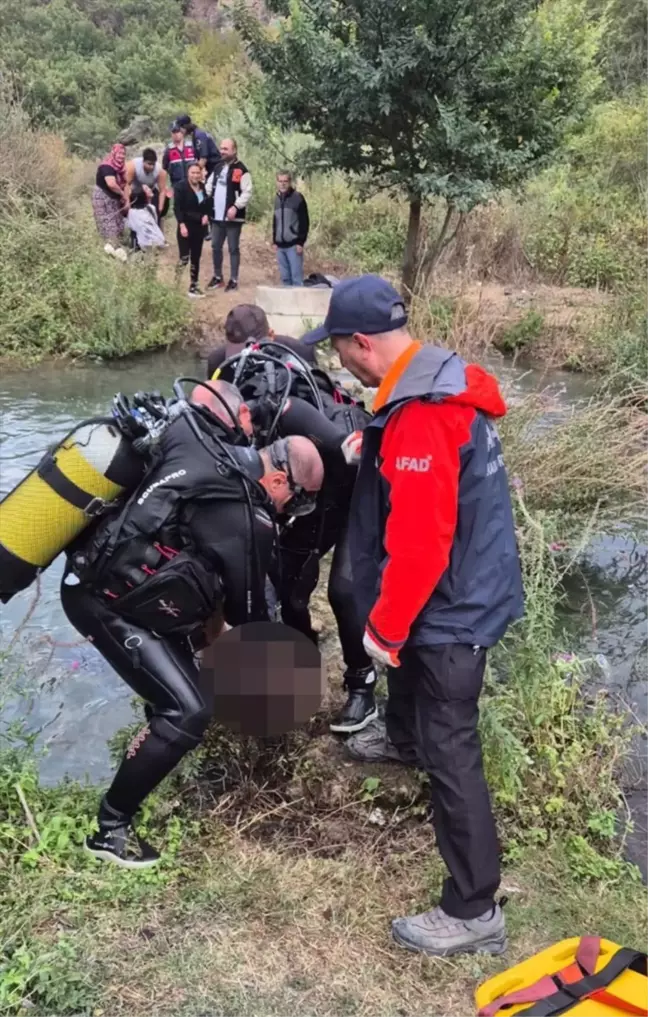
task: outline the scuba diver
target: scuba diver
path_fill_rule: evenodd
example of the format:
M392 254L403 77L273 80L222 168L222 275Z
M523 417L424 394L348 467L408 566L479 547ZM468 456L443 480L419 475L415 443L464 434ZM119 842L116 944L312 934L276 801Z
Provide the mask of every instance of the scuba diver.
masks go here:
M201 686L194 654L206 645L205 625L218 632L245 622L267 619L264 585L275 539L275 514L282 512L298 517L312 512L323 480L323 465L315 446L304 437L278 440L259 451L230 442L220 421L203 402L192 401L173 417L159 437L152 464L135 490L92 524L66 549L67 563L61 587L61 602L71 624L89 640L146 705L147 725L134 737L98 810L98 831L86 839L86 849L96 857L130 868L150 867L160 859L156 850L133 831L133 818L143 801L201 739L211 717L214 692ZM241 428L232 421L235 435Z
M316 646L319 639L312 625L309 602L318 582L320 559L334 548L328 584L328 597L336 620L345 666L343 683L348 697L339 714L330 724L331 732L350 735L366 728L378 715L375 700L376 669L363 646L363 628L356 610L350 566L347 523L356 470L344 455L342 444L366 426L371 416L321 369L305 364L295 349L285 347L277 340L248 343L243 352L225 361L209 384L227 386L222 395L234 385L240 393L238 406L231 393L227 393L241 426L259 448L278 436L306 436L316 445L324 464L324 481L315 511L306 518L297 518L282 526L280 519L279 560L269 574L280 602L283 622L306 635Z

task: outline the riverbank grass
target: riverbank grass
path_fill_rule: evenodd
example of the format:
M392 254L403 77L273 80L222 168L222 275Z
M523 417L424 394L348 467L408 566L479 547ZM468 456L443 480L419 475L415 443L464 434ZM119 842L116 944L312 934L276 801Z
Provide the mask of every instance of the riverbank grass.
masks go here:
M503 886L511 944L507 958L427 959L401 952L389 939L389 919L431 905L443 875L428 825L421 820L395 838L367 821L375 806L360 801L362 781L349 820L338 806L339 842L312 848L293 837L258 836L264 817L258 812L235 823L222 819L216 804L192 821L174 797L157 796L142 825L166 848L161 868L140 875L100 865L78 849L95 803L95 792L73 784L47 790L38 787L31 769L5 767L3 773L1 834L6 847L0 878L5 905L0 920L4 950L0 964L0 1013L22 1014L194 1015L198 1013L237 1015L336 1014L380 1015L390 1013L462 1015L472 1013L475 984L555 941L582 933L595 933L637 948L645 941L645 895L641 885L619 872L615 878L594 880L573 874L568 856L558 843L527 849L505 867ZM39 849L14 788L19 782L45 847Z
M646 942L646 894L637 870L623 860L624 800L619 780L631 744L632 728L596 688L595 662L578 658L561 633L558 613L564 581L591 533L634 512L645 474L645 415L618 398L565 411L542 397L520 401L502 424L502 441L511 477L526 595L526 614L491 655L481 721L485 763L500 835L511 947L506 959L429 960L404 954L389 941L389 919L424 909L436 900L444 871L426 815L426 777L394 766L358 766L345 759L340 742L328 734L328 717L339 703L342 662L326 592L326 568L313 602L329 679L329 695L308 729L270 743L242 740L213 727L201 748L146 803L138 827L165 853L160 867L140 875L100 866L81 849L96 812L100 789L69 783L46 789L39 782L31 746L15 739L0 756L0 1014L185 1015L324 1015L444 1014L454 1017L473 1012L472 993L477 982L564 937L593 932L632 947ZM11 685L9 659L1 659L0 694ZM113 742L117 756L133 732L123 731ZM29 648L14 646L12 650L28 668ZM547 427L555 412L563 412L559 426Z

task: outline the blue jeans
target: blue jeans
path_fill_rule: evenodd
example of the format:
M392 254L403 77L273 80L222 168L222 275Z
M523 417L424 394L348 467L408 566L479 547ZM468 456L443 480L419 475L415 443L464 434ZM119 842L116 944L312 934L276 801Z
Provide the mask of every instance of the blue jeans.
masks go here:
M303 253L299 255L295 245L287 248L277 248L277 261L281 279L282 285L287 286L303 286Z

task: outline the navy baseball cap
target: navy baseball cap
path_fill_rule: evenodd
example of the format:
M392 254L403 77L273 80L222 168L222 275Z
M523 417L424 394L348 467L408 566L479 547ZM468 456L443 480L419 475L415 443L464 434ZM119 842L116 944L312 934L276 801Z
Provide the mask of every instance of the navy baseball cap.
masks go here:
M335 335L351 335L357 332L371 335L395 330L404 326L407 322L407 315L402 296L384 279L376 275L369 274L344 280L333 287L328 311L324 323L319 327L305 334L300 340L307 345L313 345Z

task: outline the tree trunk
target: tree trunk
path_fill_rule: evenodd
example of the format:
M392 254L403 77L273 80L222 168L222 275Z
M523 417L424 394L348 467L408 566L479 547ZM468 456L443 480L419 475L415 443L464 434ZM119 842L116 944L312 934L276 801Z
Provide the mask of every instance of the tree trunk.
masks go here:
M425 259L425 266L426 278L428 279L433 275L436 264L440 256L446 245L446 237L454 210L454 205L451 203L447 203L446 214L440 231L431 250Z
M410 206L407 238L405 248L402 272L402 280L404 296L408 300L414 290L418 265L418 250L422 203L420 197L415 197L410 200Z

